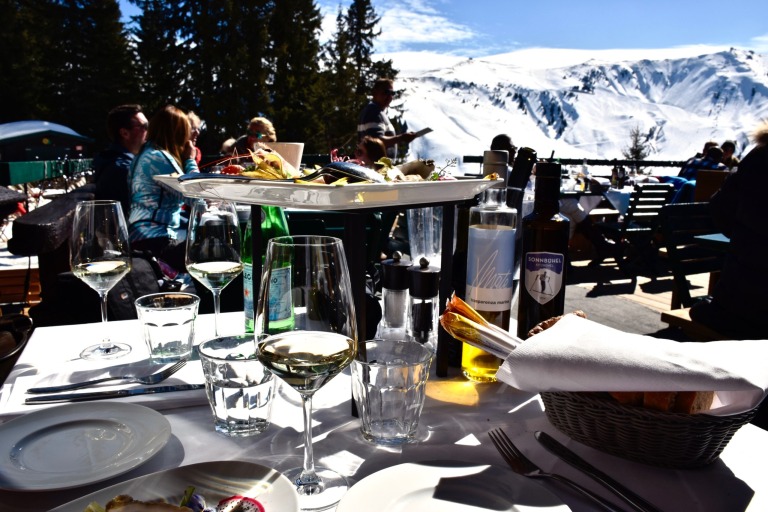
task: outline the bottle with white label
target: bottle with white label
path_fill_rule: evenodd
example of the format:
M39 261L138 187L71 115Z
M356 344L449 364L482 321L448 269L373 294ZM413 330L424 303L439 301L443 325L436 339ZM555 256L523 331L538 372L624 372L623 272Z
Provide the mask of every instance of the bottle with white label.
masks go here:
M498 188L491 188L486 191L480 204L470 209L467 261L467 278L465 294L465 301L488 321L504 329L509 329L511 304L513 291L517 210L506 205L506 189L503 185ZM493 355L465 343L462 348L462 372L468 379L478 382L493 382L501 360ZM495 150L484 152L483 169L485 175L495 172L506 181L508 152Z
M560 175L561 169L559 164L547 162L538 162L535 169L536 181L534 208L533 212L522 219L522 257L517 332L518 337L525 339L529 330L541 321L563 314L565 296L569 233L569 220L559 213Z

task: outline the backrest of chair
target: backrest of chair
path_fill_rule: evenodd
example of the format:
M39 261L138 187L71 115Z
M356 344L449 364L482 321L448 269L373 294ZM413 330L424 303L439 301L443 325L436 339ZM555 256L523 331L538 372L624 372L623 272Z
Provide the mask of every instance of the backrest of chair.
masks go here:
M694 202L705 202L710 200L713 195L717 192L730 174L729 172L720 170L711 170L699 169L696 175L696 185L694 191Z
M624 222L628 224L638 224L647 227L655 227L659 213L664 205L668 204L674 194L674 186L669 183L641 183L635 185L635 188L631 195L628 209L624 217Z
M702 245L694 237L700 235L719 233L712 219L708 202L667 204L660 210L659 219L662 235L672 273L683 307L689 307L692 303L689 286L685 276L706 273L721 270L725 257L725 253Z

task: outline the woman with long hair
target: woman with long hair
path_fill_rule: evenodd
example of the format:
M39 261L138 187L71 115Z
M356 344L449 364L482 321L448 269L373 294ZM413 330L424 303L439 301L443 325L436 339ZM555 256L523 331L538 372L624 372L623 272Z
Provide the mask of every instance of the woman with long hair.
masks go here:
M181 110L169 104L153 116L150 122L147 137L147 141L133 163L129 177L129 182L131 193L131 207L129 219L129 231L131 244L133 249L149 251L179 272L184 270L184 235L179 233L183 198L180 194L163 188L154 180L153 176L177 173L186 174L200 171L194 159L196 149L191 139L191 125L188 116Z

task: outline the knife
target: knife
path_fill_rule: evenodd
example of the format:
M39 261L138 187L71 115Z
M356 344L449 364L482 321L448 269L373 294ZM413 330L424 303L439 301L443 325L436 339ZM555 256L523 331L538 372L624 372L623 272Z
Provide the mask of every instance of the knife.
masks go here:
M24 403L28 405L33 404L64 402L75 402L125 397L139 395L171 392L204 389L205 384L185 384L181 385L170 385L147 388L125 389L89 392L73 393L61 393L50 395L44 395L26 398Z
M640 512L662 512L658 508L644 499L592 465L551 436L544 432L540 431L536 431L534 435L538 442L543 445L546 449L564 461L580 470L608 489L631 506L633 510Z

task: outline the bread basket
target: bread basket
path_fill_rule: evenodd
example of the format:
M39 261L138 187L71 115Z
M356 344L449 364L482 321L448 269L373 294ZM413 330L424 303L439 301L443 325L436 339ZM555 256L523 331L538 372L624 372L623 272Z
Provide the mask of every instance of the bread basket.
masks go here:
M627 459L661 467L680 469L701 467L715 461L738 429L752 419L757 409L734 415L721 417L702 414L688 414L657 411L640 407L620 404L608 396L595 393L557 392L542 392L541 395L549 421L560 431L572 439L598 450Z

